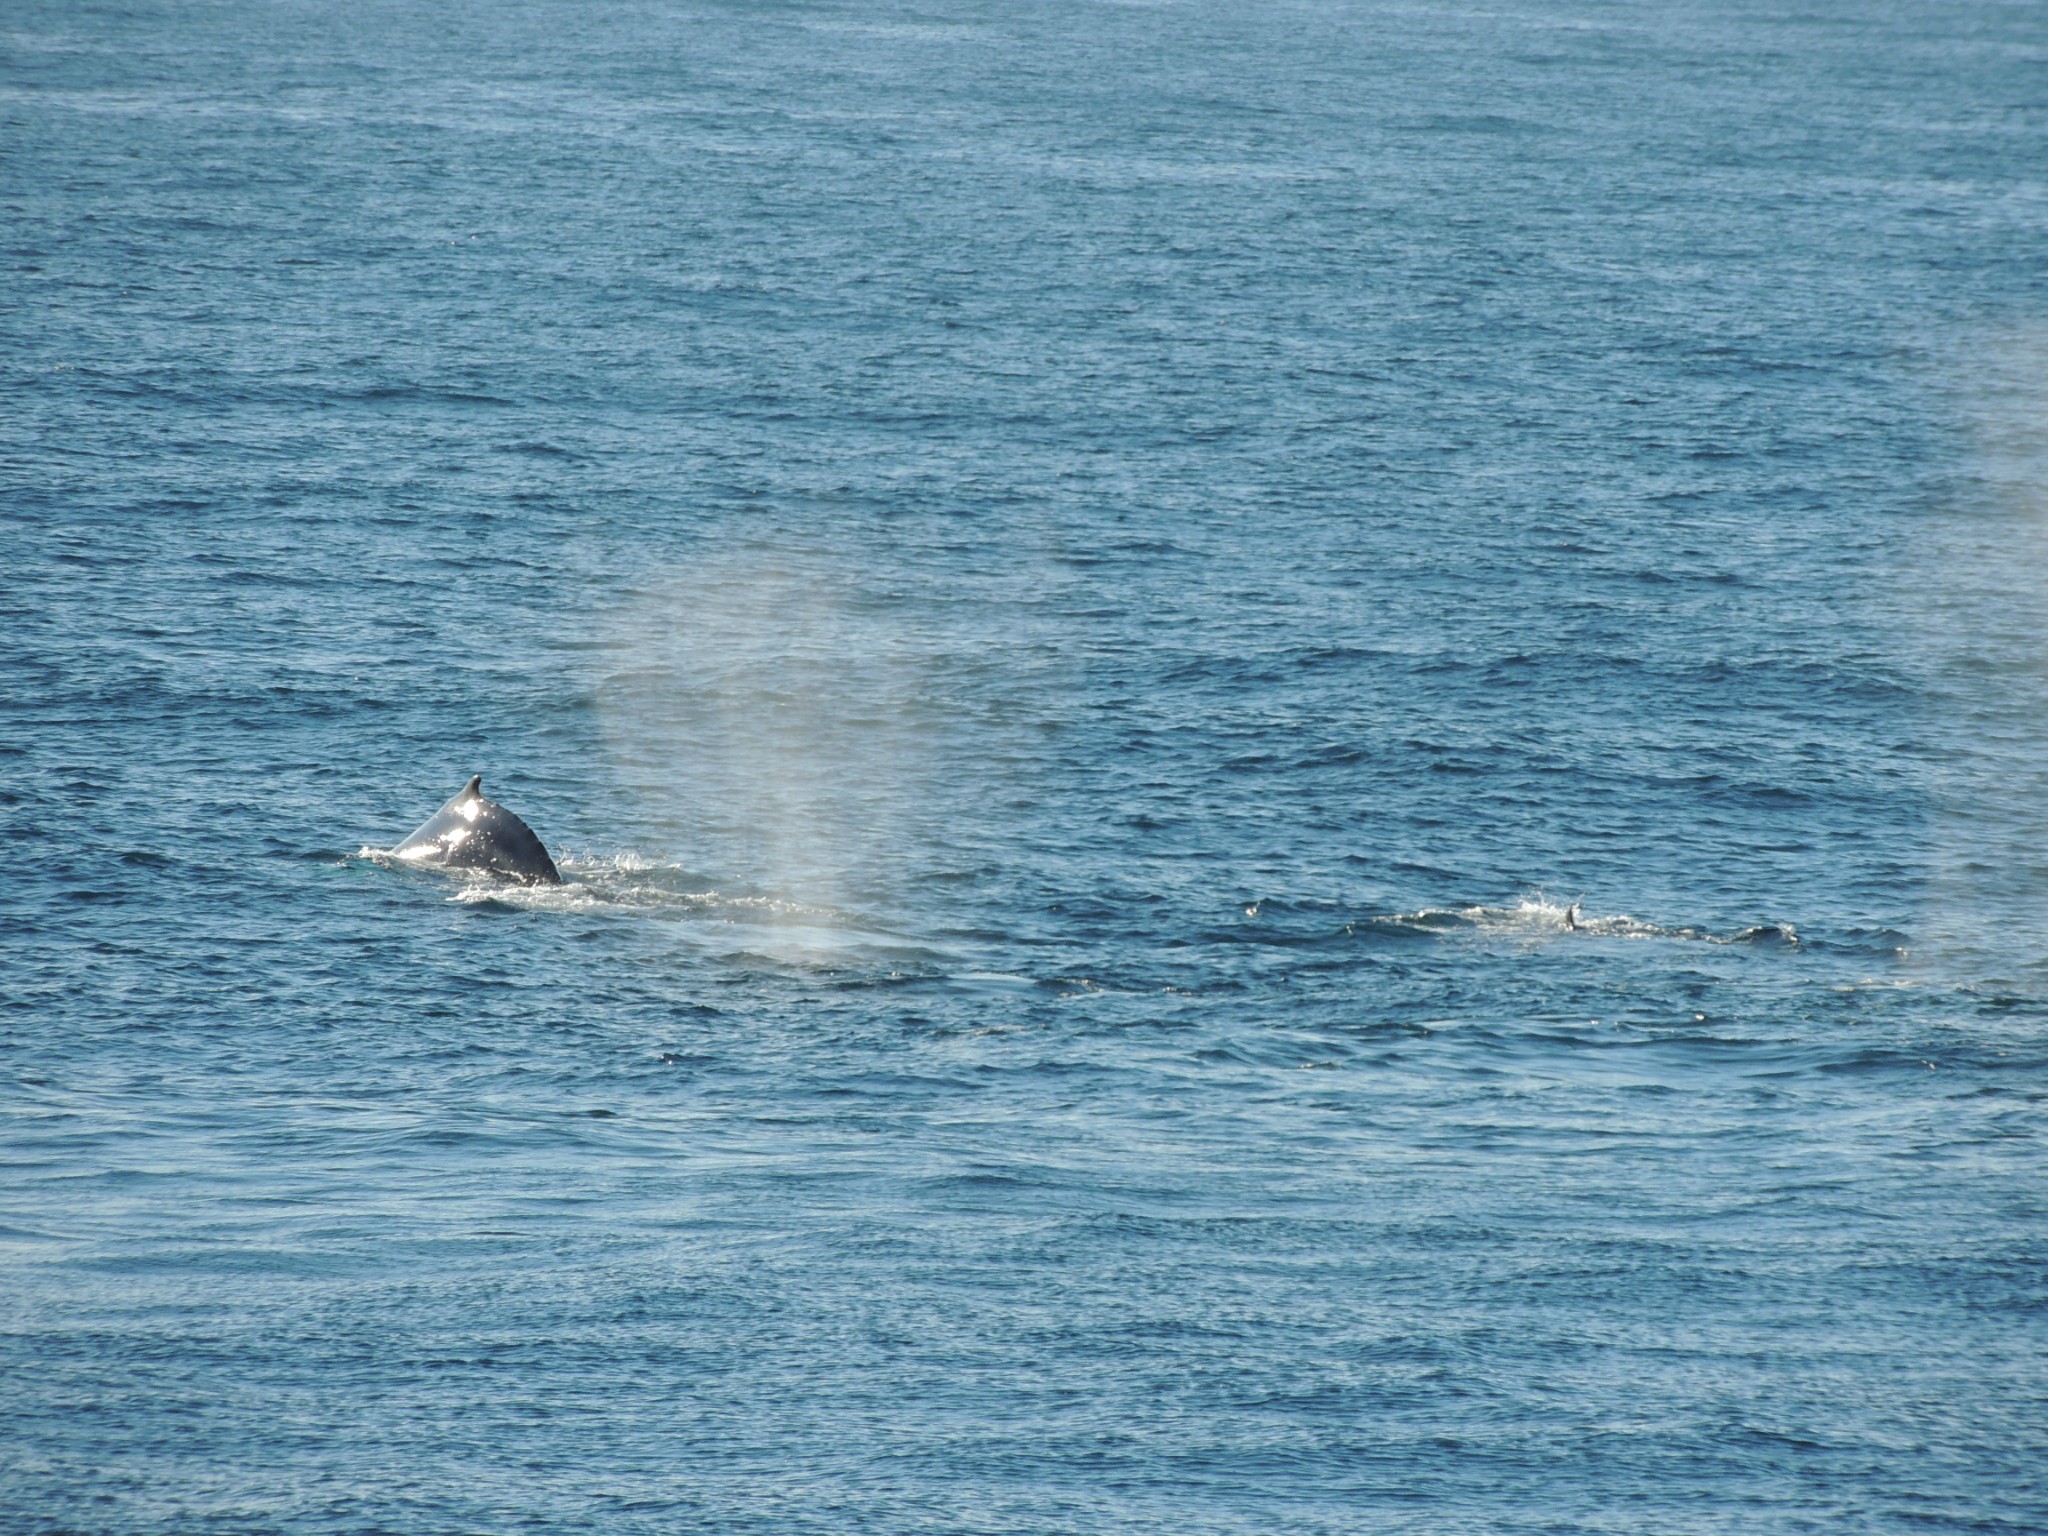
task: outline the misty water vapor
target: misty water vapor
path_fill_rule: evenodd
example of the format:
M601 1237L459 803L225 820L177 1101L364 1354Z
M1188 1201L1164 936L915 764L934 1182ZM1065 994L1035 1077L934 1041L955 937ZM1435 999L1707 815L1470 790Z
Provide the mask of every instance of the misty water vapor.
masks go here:
M687 567L669 567L644 584L618 614L613 667L598 690L604 734L624 791L637 801L642 821L664 828L706 870L740 873L754 889L811 905L870 898L887 891L921 824L918 811L946 742L945 722L930 693L934 642L902 627L890 600L813 550L748 547Z

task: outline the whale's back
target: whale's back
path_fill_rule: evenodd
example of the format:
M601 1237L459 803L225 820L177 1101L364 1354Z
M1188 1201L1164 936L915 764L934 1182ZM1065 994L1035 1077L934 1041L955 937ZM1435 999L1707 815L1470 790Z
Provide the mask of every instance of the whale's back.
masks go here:
M518 816L482 794L478 774L432 816L392 850L394 856L419 863L459 870L475 870L530 884L561 884L559 871L539 838Z

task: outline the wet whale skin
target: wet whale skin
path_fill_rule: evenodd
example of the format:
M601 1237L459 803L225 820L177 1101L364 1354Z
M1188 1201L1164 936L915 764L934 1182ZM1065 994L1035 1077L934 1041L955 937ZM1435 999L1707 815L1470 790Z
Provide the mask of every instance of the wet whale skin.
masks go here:
M481 775L475 775L429 819L392 850L394 856L422 864L451 869L480 871L528 884L561 884L559 872L537 835L517 815L481 794Z

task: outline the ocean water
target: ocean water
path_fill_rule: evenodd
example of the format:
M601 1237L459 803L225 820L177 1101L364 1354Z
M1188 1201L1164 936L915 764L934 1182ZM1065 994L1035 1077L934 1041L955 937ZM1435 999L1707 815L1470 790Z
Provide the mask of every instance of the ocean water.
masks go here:
M1106 3L9 0L0 36L0 1530L27 1533L2041 1532L2048 1510L2048 9L1986 0ZM476 772L561 858L563 889L494 887L378 858Z

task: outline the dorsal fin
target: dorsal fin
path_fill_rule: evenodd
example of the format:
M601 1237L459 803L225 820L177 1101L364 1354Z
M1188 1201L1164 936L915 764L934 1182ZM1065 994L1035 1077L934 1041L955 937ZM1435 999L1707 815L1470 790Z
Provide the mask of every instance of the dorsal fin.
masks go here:
M481 774L471 775L462 792L463 796L475 795L481 797Z

